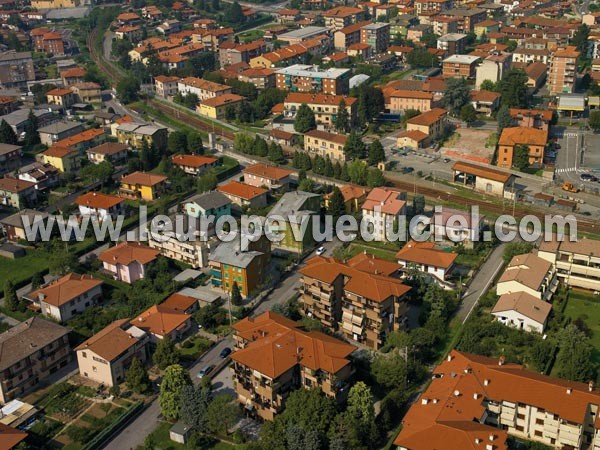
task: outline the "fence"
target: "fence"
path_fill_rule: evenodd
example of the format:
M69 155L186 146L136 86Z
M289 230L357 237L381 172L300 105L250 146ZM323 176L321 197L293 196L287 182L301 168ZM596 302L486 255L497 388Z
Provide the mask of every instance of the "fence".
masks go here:
M87 444L81 450L95 450L99 449L113 437L117 433L127 426L144 408L144 404L142 401L138 401L127 410L119 419L119 420L113 423L103 430L97 435Z

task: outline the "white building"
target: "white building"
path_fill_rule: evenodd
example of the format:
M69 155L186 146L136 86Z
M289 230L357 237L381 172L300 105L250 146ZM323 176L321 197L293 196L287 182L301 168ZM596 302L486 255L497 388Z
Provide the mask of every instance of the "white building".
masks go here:
M418 242L410 240L404 246L396 255L398 262L402 269L407 270L413 267L424 273L432 276L441 281L446 281L454 266L454 261L458 255L456 253L439 250L434 242Z
M490 313L495 316L497 320L505 325L528 331L543 333L552 307L552 305L525 292L517 292L515 293L505 294L501 296Z
M112 220L116 219L118 215L123 215L125 208L124 199L122 198L97 192L89 192L81 196L76 199L74 203L78 205L81 216L88 217L95 217L100 221L109 218Z
M504 272L498 281L496 291L497 295L519 292L525 292L537 298L548 301L556 290L558 286L558 282L556 276L555 271L550 262L531 253L514 256L507 266Z

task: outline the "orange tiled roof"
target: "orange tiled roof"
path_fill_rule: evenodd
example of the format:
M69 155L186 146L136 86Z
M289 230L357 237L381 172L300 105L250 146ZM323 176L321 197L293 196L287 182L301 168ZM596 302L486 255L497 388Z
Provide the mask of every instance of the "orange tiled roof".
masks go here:
M335 7L323 12L322 15L324 17L331 18L335 18L339 17L343 18L352 16L358 14L360 14L364 12L362 8L354 7L342 6L338 6L340 7Z
M138 243L128 242L122 242L108 249L101 253L98 258L101 261L113 265L119 264L124 265L128 265L135 261L136 261L142 264L147 264L155 260L160 251Z
M155 305L143 312L137 317L131 321L131 324L149 333L159 336L165 336L186 325L191 320L191 316L178 309L174 309L167 305L162 304L160 305Z
M71 89L65 88L56 88L51 90L46 93L47 96L63 96L67 95L72 94L72 93Z
M357 100L356 98L339 95L316 94L306 93L298 93L296 92L288 94L285 100L285 103L299 103L327 105L334 105L339 106L343 98L347 106L353 105Z
M75 204L92 208L97 209L108 209L122 203L124 199L115 196L104 194L100 192L89 192L75 199Z
M77 153L78 151L72 147L55 145L43 152L44 156L62 158L70 154Z
M181 83L192 87L204 90L211 92L220 92L229 90L233 89L230 86L224 85L207 80L199 78L191 77L187 77L180 80Z
M480 102L487 102L491 103L495 101L500 98L500 94L496 92L490 91L480 90L475 91L470 91L470 97L471 101Z
M228 104L232 104L239 103L247 98L236 94L224 94L219 96L209 98L202 101L203 105L215 108L227 105Z
M248 341L243 349L238 350L230 356L233 360L273 379L278 377L298 364L313 370L321 370L334 375L350 363L348 357L356 348L330 336L317 332L307 332L300 329L298 324L275 313L268 311L255 318L246 318L233 325L238 335Z
M133 185L137 184L143 186L153 186L165 182L167 179L167 177L146 172L136 171L136 172L123 176L121 180L121 183Z
M511 146L518 145L527 145L546 146L548 139L548 130L544 130L527 127L510 127L508 128L504 128L499 139L498 144L501 145Z
M410 240L412 241L407 242L403 248L397 252L396 256L399 260L443 268L447 269L452 266L457 256L457 253L444 251L436 249L434 242L418 242Z
M216 158L207 156L191 155L174 155L172 158L172 162L174 165L178 165L190 167L194 167L198 168L209 165L215 164L219 160Z
M316 130L311 130L303 134L311 137L323 140L330 142L334 142L338 144L345 145L346 141L346 136L341 134L331 133L324 131L314 129Z
M24 440L28 435L27 433L16 429L1 423L0 424L0 450L10 450L16 448L18 444Z
M407 119L407 124L426 126L430 126L445 116L449 112L442 108L434 108L430 110L408 120Z
M217 187L217 191L219 191L233 196L242 198L247 200L263 195L269 190L258 187L252 186L236 181L231 182Z
M87 141L92 140L104 134L104 131L101 129L89 129L75 135L66 138L57 142L55 145L61 147L67 147L81 143Z
M417 142L421 142L428 138L427 134L421 131L417 130L407 130L398 135L398 138L402 138L405 137L409 139L413 140Z
M371 190L366 199L362 207L363 210L372 211L377 207L381 208L381 212L386 214L399 215L406 204L406 201L399 198L402 194L402 192L395 189L384 187L378 187Z
M44 295L44 302L57 307L62 305L103 284L101 280L98 280L88 275L83 275L70 273L54 281L47 286L36 290L30 293L29 296L37 299L40 295Z
M12 178L4 177L0 179L0 190L11 192L15 192L17 193L33 187L35 186L35 183L23 180Z
M274 166L261 163L256 163L244 169L243 172L249 174L273 180L280 180L293 174L293 171L281 168Z

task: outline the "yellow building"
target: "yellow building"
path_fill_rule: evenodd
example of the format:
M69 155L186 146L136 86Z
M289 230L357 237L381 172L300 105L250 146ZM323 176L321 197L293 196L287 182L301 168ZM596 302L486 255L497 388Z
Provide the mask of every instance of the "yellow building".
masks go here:
M79 0L31 0L31 6L35 9L49 9L68 8L72 8L77 7L81 4Z
M434 108L413 118L412 118L407 121L407 131L419 131L427 135L432 139L437 139L443 134L446 122L447 110L440 108Z
M203 116L215 119L222 119L226 117L227 109L231 106L237 110L241 102L245 100L245 97L234 94L225 94L220 96L206 99L197 107L197 112Z
M81 159L78 150L72 147L54 146L42 153L42 162L53 166L61 172L77 172L81 166Z
M128 198L146 200L156 200L165 190L166 182L167 178L163 176L138 171L128 175L124 176L121 180L120 195Z
M71 89L65 88L56 88L51 90L46 94L48 103L53 104L59 105L67 108L71 107L76 101L75 96Z

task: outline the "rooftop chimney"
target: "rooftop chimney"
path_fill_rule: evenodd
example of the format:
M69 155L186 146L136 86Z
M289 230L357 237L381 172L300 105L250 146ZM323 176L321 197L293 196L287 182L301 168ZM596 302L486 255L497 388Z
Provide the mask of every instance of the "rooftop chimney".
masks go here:
M424 398L422 398L421 403L423 405L427 405L428 403L428 399Z
M570 387L566 389L566 392L569 396L572 392L572 387L571 389Z
M460 396L460 392L459 390L455 390L454 392L454 396L456 397Z
M490 381L489 379L484 379L484 386L488 386L489 385Z
M595 384L594 381L590 380L588 384L588 388L589 392L592 392L594 389Z
M449 354L447 357L447 361L449 362L452 361L452 356Z
M498 365L500 366L504 365L505 359L504 355L503 355L499 357Z

